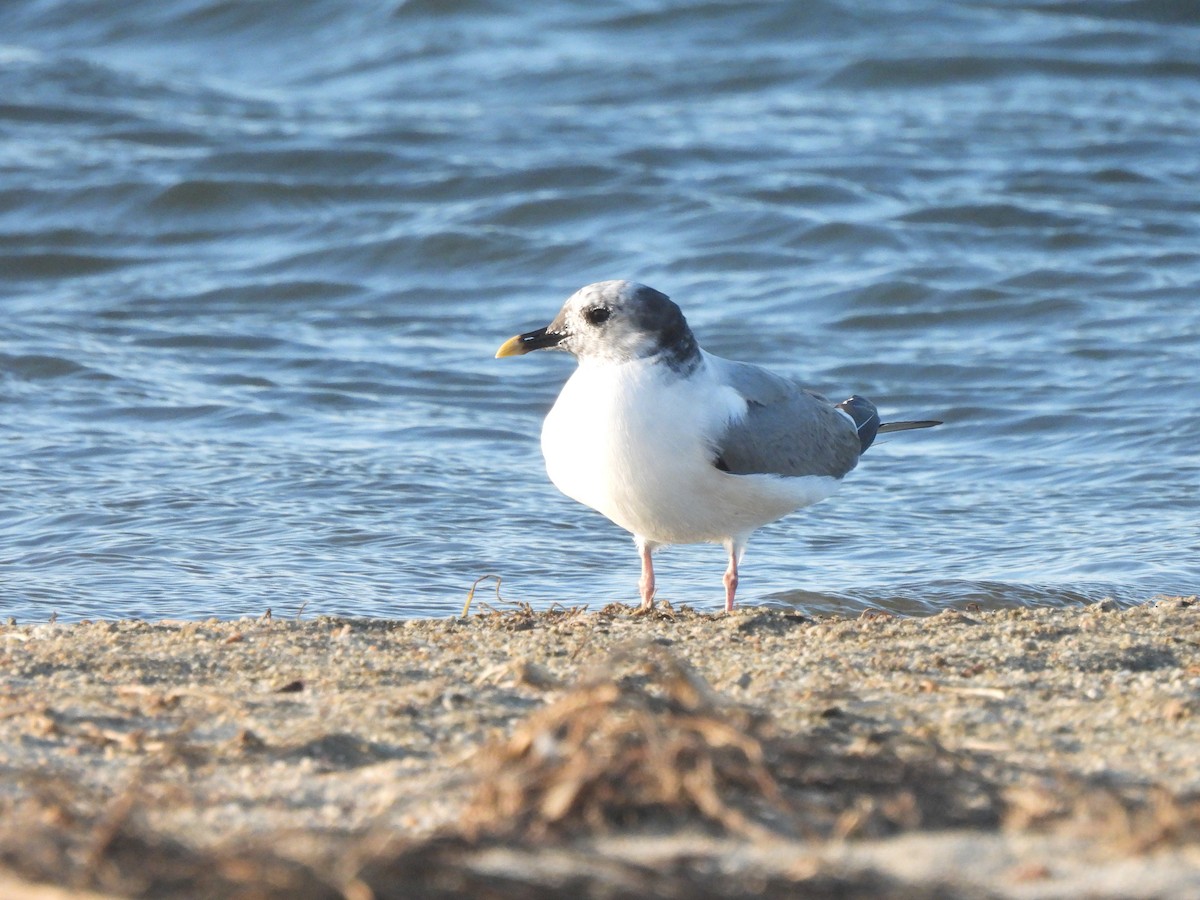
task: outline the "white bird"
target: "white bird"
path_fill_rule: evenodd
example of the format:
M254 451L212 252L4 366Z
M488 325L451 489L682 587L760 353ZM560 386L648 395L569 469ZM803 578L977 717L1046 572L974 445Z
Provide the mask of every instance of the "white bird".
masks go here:
M549 478L564 494L596 510L633 535L642 560L640 592L643 609L652 607L656 589L651 553L664 545L709 542L723 544L729 556L724 578L726 611L733 610L740 562L749 538L757 528L828 497L879 433L940 425L934 420L881 424L874 405L858 395L836 405L817 393L759 367L714 356L700 349L679 307L661 292L630 281L608 281L588 285L571 296L549 326L509 338L496 352L496 358L520 355L543 348L572 352L579 364L544 421L541 442Z

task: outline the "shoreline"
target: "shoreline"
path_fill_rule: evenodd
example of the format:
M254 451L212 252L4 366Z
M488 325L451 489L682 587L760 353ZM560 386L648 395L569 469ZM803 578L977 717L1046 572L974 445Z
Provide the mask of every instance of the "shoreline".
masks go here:
M913 896L1182 896L1200 889L1200 602L1178 596L1142 605L948 612L928 617L811 618L749 607L730 616L667 609L640 616L627 609L477 610L467 618L393 621L348 619L57 623L0 626L0 878L65 885L117 896L191 896L199 885L222 896L391 896L419 885L426 896L453 896L486 881L495 896L552 896L567 884L584 895L741 896L751 876L763 896L902 893Z

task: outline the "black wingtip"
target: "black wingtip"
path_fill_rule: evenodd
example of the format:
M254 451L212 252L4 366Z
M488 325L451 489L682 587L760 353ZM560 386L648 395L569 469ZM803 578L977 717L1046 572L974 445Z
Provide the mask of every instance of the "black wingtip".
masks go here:
M873 442L877 433L880 429L880 420L875 406L868 399L855 395L835 406L847 413L855 423L860 442L860 452L865 452Z
M878 427L878 432L882 433L921 429L933 427L944 424L941 420L917 420L913 421L907 421L883 423Z

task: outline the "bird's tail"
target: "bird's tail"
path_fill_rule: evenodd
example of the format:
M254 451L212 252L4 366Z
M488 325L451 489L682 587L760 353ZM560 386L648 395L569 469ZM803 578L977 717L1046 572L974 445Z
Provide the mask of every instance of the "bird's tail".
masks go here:
M868 399L855 395L850 398L835 405L849 415L854 422L860 439L860 452L865 452L873 442L877 434L891 432L927 428L942 424L939 420L923 420L881 423L876 407Z

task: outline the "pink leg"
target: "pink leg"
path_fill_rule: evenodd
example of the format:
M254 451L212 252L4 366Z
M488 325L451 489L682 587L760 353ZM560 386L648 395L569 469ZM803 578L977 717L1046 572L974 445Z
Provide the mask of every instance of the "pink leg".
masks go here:
M738 567L737 558L738 554L736 549L731 548L729 558L729 563L723 579L726 592L726 597L725 608L727 613L732 611L734 607L734 599L738 583Z
M641 609L648 609L652 607L655 590L655 581L651 553L651 547L647 544L640 544L639 548L641 556L642 572L639 584L641 599Z

